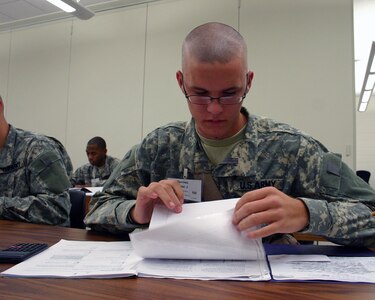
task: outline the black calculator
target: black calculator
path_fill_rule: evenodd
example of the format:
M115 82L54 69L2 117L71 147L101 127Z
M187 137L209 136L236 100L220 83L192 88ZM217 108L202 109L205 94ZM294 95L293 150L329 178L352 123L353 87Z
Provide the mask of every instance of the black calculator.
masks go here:
M8 248L3 250L0 250L0 263L18 263L23 261L43 251L48 248L48 245L43 243L17 243L19 244L15 244Z

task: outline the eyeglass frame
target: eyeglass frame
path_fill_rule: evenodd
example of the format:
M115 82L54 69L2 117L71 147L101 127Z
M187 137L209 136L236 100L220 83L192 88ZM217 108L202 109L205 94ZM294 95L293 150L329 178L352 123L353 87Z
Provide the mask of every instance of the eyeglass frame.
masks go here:
M248 73L246 73L246 82L244 94L238 98L238 102L232 103L224 103L222 102L222 98L227 97L232 97L230 96L223 96L219 97L205 96L198 95L196 94L188 95L184 84L184 78L182 73L182 86L185 98L189 101L189 103L196 105L207 105L212 103L214 99L218 100L218 103L222 105L233 105L242 103L243 101L246 97L249 90L247 87L248 85ZM209 99L209 102L205 103L196 103L192 102L190 98L192 96L196 96Z

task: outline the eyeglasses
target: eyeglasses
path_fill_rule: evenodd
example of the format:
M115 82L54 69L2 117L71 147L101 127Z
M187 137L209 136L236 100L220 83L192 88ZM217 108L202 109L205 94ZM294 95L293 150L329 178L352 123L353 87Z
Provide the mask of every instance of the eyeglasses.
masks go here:
M182 81L183 91L184 91L185 97L190 103L198 105L207 105L213 102L213 100L217 99L220 104L225 105L233 105L241 103L245 98L248 92L247 88L245 89L244 94L240 96L238 95L232 95L217 97L198 95L192 94L194 95L188 95L185 88L183 79ZM246 74L246 85L247 87L248 78L248 74Z

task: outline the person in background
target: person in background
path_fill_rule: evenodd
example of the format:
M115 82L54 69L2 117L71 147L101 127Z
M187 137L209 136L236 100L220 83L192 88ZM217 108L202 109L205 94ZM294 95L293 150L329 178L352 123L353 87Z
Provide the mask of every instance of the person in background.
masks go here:
M375 217L371 216L375 208L375 191L361 179L341 160L341 156L330 152L317 140L288 125L251 114L242 106L250 90L254 75L248 68L246 43L238 31L227 25L213 22L201 25L191 31L184 40L182 48L182 69L176 73L177 81L192 116L191 122L176 122L160 127L146 136L140 144L127 153L100 193L93 196L85 222L91 229L115 232L130 232L137 228L146 228L150 222L154 207L159 202L173 212L180 213L184 207L184 193L178 180L202 180L202 201L233 198L240 198L235 206L232 218L233 226L250 238L263 238L263 242L278 243L297 243L292 234L298 232L320 235L337 244L358 246L375 247Z
M70 185L69 178L72 172L72 165L69 157L63 145L56 139L41 135L17 128L7 122L5 118L3 100L0 95L0 219L16 220L25 222L69 226L69 216L71 205L68 190Z
M89 161L90 162L78 168L74 173L71 178L71 184L75 187L99 187L103 186L106 180L108 179L112 172L119 163L119 159L115 158L111 156L107 155L107 148L106 143L104 139L98 136L96 136L89 140L87 144L86 151L87 156Z

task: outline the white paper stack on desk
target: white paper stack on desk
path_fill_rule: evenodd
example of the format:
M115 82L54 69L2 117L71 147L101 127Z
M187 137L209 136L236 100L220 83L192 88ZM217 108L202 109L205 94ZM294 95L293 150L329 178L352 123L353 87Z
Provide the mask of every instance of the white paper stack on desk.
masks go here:
M261 239L248 239L235 229L231 221L234 207L238 199L228 199L224 200L187 204L183 205L183 211L179 214L171 212L165 207L161 205L155 207L149 229L134 233L130 235L135 254L143 258L137 266L138 276L210 279L262 280L270 280L270 275Z

